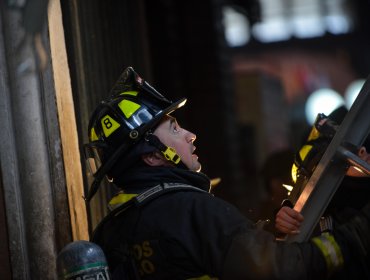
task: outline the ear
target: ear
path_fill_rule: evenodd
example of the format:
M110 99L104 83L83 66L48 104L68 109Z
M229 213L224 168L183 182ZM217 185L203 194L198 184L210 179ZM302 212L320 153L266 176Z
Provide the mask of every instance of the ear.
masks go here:
M141 156L143 161L150 166L163 166L167 165L168 161L158 152L151 152L153 153L145 154Z

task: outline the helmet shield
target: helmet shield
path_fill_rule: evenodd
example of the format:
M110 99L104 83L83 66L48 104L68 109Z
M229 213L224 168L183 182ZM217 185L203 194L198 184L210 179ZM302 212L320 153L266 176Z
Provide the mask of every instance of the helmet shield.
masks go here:
M184 98L176 102L168 100L137 74L132 67L128 67L121 75L111 91L111 96L100 103L93 113L90 120L88 129L89 137L89 143L85 145L85 156L94 158L95 162L96 171L90 170L94 173L95 180L86 199L89 200L93 195L91 192L95 193L102 179L111 169L117 162L121 158L135 145L142 140L146 133L156 127L164 116L183 106L187 100ZM93 190L93 185L96 190Z

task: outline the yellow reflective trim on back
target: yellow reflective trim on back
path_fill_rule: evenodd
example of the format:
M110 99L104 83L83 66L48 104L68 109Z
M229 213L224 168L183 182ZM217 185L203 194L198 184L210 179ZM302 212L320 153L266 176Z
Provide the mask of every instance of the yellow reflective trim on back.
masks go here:
M137 96L138 92L139 91L128 91L120 93L120 95L128 95Z
M94 141L98 140L98 137L97 136L94 128L92 128L90 132L90 141Z
M108 114L101 119L101 123L105 137L109 137L112 133L120 127L120 124L111 117Z
M126 202L137 196L137 194L129 194L123 193L119 193L113 197L109 202L108 206L110 210L112 210Z
M129 100L122 100L118 105L121 110L124 114L126 118L132 117L130 116L135 113L141 106L138 104Z
M299 154L301 159L303 162L305 158L312 148L312 146L310 145L305 145L300 149Z

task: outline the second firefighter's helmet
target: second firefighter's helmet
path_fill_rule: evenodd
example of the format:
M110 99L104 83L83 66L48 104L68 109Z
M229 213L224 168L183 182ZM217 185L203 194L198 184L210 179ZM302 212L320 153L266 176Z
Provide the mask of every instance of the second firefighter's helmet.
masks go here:
M86 198L88 202L96 192L101 181L121 157L132 147L145 137L152 130L156 127L164 116L183 106L187 100L184 98L174 102L167 99L136 73L132 67L128 67L123 72L114 86L108 99L102 101L97 107L91 116L88 128L89 138L89 143L85 145L85 152L86 156L94 159L97 166L97 170L94 174L95 179ZM156 141L156 145L163 146L161 142Z
M339 125L323 114L318 114L318 115L306 141L294 157L294 161L291 172L294 185L293 191L291 192L290 199L294 202L299 196L303 188L310 178L317 166L338 129Z

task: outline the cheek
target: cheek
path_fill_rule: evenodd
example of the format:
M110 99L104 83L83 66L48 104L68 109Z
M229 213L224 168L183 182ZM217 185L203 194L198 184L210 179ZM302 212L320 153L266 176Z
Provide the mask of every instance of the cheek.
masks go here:
M190 164L191 166L192 162L192 156L189 150L186 146L187 145L177 145L177 148L175 148L177 153L181 158L184 164L188 165Z
M162 140L162 143L169 147L170 147L176 150L177 153L179 149L179 145L177 143L176 139L174 139L171 137L165 137L167 138L163 138L166 140Z
M186 155L186 146L182 140L181 138L174 138L170 140L170 146L174 148L177 152L177 153L182 155Z
M191 160L191 154L189 146L181 137L174 137L170 138L167 138L166 141L163 141L164 144L176 150L176 153L180 156L183 161L190 162Z
M183 160L188 161L189 159L189 154L187 153L186 152L184 148L180 146L178 146L178 148L176 150L179 155Z

